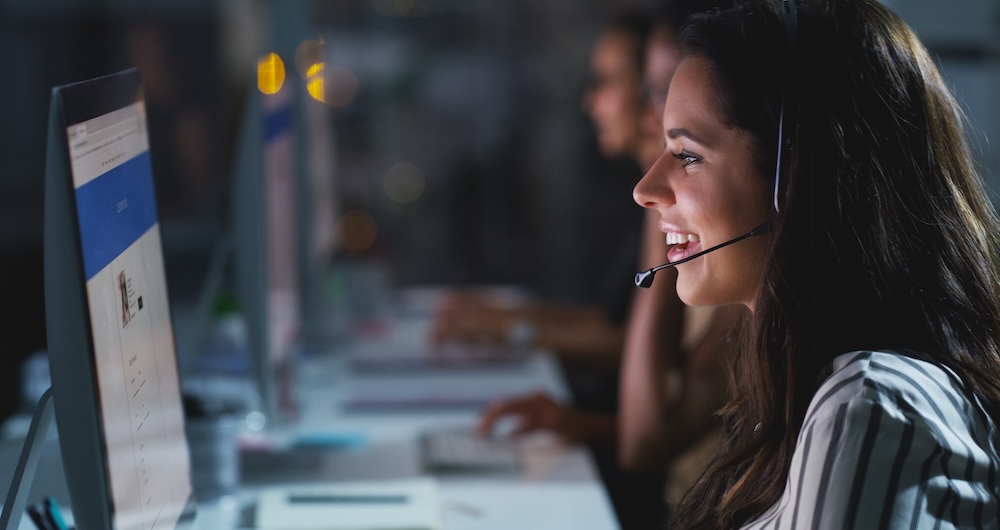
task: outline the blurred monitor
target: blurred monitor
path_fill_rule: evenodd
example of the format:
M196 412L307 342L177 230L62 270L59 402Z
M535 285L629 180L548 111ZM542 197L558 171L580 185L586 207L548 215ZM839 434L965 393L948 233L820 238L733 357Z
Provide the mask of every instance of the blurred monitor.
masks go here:
M337 313L338 295L335 285L334 260L336 256L335 225L340 214L337 191L336 171L337 159L332 109L323 99L324 95L319 87L324 87L322 69L306 81L306 86L296 91L297 129L300 139L297 145L300 160L299 223L300 288L302 309L303 343L308 350L322 353L329 352L346 333L344 315Z
M194 519L194 503L174 337L168 298L140 72L133 69L98 79L54 88L51 98L45 190L44 267L46 321L56 421L73 516L78 528L161 529L184 527Z
M287 82L272 93L264 93L255 85L249 89L242 119L233 180L232 229L235 247L236 296L247 325L252 369L260 392L261 406L265 423L273 427L294 419L296 408L291 381L295 358L300 347L301 323L301 304L299 292L299 243L297 203L297 162L293 91Z

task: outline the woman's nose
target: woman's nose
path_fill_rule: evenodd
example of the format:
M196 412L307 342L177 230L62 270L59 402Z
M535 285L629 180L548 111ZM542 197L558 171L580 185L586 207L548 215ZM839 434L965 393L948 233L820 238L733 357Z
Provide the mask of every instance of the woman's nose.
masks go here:
M672 204L674 200L673 192L668 179L669 153L664 152L636 185L633 190L633 199L639 205L645 208L655 208L659 206Z

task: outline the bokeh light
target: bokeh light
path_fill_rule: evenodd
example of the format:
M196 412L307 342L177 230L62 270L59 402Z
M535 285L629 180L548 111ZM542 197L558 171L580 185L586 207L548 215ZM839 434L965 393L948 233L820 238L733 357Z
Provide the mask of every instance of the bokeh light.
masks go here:
M321 62L320 63L316 63L309 67L306 72L306 78L308 79L313 77L317 75L322 75L325 68L325 64Z
M325 63L315 63L306 71L306 87L309 94L316 100L322 102L326 103L326 87L324 71L325 67Z
M425 177L423 171L414 164L407 162L401 162L394 165L385 173L383 183L385 191L392 201L404 204L416 201L421 195L425 188Z
M285 69L283 61L277 54L272 52L264 56L258 61L257 76L258 89L265 94L276 94L281 88L285 79Z
M351 210L344 213L337 221L335 225L335 233L337 241L343 249L353 253L361 253L367 250L374 244L377 233L377 227L374 218L366 212L359 210Z
M325 102L332 106L341 107L348 105L354 100L359 88L358 80L354 73L344 67L332 66L325 69Z
M321 39L306 40L299 44L295 54L295 64L300 76L307 80L310 76L310 71L318 64L322 64L326 62L326 56L324 46L324 41Z

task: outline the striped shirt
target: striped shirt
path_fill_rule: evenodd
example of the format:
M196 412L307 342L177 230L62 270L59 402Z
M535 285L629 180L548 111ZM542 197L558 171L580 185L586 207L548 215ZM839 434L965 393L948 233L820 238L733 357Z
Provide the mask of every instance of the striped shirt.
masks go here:
M1000 461L994 435L996 427L977 400L971 402L954 372L934 364L896 353L874 352L855 352L835 358L832 372L811 400L792 459L785 491L777 504L744 529L878 529L999 528L1000 504L997 475Z

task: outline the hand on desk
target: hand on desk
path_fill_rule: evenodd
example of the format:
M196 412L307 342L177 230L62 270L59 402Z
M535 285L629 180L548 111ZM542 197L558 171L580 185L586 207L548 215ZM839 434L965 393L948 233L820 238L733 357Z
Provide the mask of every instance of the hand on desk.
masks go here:
M569 443L581 443L611 441L615 435L615 421L613 417L583 411L557 403L545 394L536 393L521 397L497 402L488 407L481 417L476 429L480 435L490 436L498 423L505 418L514 417L518 420L514 429L508 435L514 437L534 431L545 430L553 432Z

